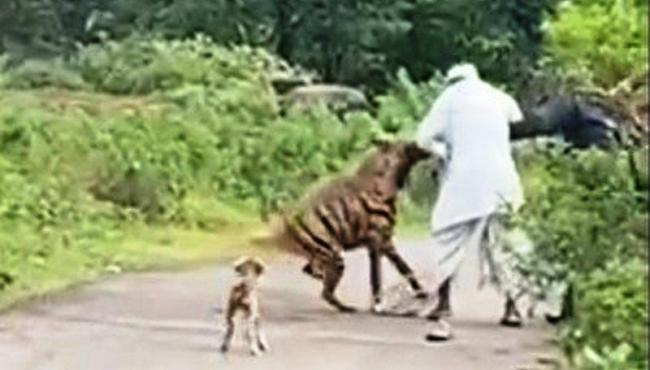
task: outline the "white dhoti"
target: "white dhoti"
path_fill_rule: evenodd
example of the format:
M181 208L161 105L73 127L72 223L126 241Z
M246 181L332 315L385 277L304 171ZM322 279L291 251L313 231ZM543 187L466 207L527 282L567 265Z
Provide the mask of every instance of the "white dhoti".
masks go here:
M483 217L477 218L448 227L433 233L433 244L432 249L436 255L435 278L438 285L455 276L459 271L461 266L466 259L470 263L477 263L470 270L478 273L477 286L482 287L487 282L491 283L500 293L513 297L519 294L520 284L515 277L514 267L505 247L505 230L498 214L494 214Z

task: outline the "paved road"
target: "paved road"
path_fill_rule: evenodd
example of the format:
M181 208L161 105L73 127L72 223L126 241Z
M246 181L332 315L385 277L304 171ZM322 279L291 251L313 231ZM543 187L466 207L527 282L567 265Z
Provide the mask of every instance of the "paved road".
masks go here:
M510 329L496 326L502 303L489 288L478 293L463 283L454 299L456 314L453 320L456 338L448 343L426 343L423 339L427 323L420 319L377 317L364 312L353 315L341 315L327 308L318 297L319 284L302 275L299 261L283 257L272 263L263 285L263 305L267 335L273 351L261 358L250 357L237 337L232 352L226 357L217 353L220 330L214 319L213 307L219 304L233 276L229 266L217 266L180 272L156 272L125 275L73 290L0 317L0 370L38 369L43 370L131 370L160 369L168 370L235 369L383 370L410 369L512 370L547 369L537 359L549 356L550 329L540 321L529 322L524 329ZM340 290L341 297L364 308L369 305L368 270L365 254L357 252L349 254L348 269ZM426 266L427 251L420 241L401 242L403 254L419 269ZM399 280L388 265L384 267L389 284Z

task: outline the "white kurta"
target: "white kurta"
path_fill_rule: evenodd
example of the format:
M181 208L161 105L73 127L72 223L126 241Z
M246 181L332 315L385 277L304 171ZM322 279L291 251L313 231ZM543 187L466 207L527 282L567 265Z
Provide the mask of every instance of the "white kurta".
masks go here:
M509 123L523 120L522 114L516 102L509 95L477 78L467 78L448 87L438 98L420 126L416 138L419 146L445 158L446 162L439 196L432 213L432 227L435 232L460 223L496 212L506 203L516 210L524 202L519 178L512 158L509 137Z

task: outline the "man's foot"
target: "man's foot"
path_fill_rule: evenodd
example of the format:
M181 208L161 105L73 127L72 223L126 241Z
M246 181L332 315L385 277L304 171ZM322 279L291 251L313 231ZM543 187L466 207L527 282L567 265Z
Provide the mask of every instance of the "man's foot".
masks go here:
M548 314L548 313L544 315L547 322L552 325L556 325L561 322L564 318L562 315L556 315Z
M508 297L506 301L504 317L500 321L500 325L507 327L521 327L523 324L521 315L516 306L515 302L512 298Z
M518 328L523 326L523 323L520 317L512 316L510 317L503 317L500 321L500 325L507 327L509 327Z
M426 315L427 319L435 321L441 318L450 317L452 316L452 313L450 301L450 279L447 279L440 287L438 290L438 302L433 310Z
M452 334L451 327L449 323L443 320L436 320L430 325L428 332L425 337L425 340L433 342L446 341L452 338Z

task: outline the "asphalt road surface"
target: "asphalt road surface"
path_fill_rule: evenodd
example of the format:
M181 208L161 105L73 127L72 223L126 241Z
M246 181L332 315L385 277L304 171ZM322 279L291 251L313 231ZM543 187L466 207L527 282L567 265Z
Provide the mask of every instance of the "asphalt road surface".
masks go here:
M301 273L302 262L285 256L272 261L262 284L263 323L272 350L262 357L250 357L240 334L236 335L231 352L225 357L217 351L221 338L221 328L214 308L223 304L223 297L234 277L230 265L217 265L188 271L136 273L112 278L63 293L0 316L0 370L38 370L143 370L147 369L176 370L228 369L391 370L405 369L516 370L549 369L548 361L556 355L548 343L553 337L552 329L538 319L530 321L522 329L504 328L497 325L503 303L492 289L476 291L472 274L465 274L453 296L455 315L451 319L455 337L446 343L428 343L423 340L427 323L423 319L382 317L369 314L368 264L365 252L349 253L346 274L339 290L342 299L362 309L358 314L340 314L327 307L319 298L320 284ZM399 250L418 272L427 267L428 250L424 241L401 241ZM401 281L390 266L384 265L387 286Z

